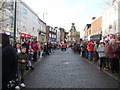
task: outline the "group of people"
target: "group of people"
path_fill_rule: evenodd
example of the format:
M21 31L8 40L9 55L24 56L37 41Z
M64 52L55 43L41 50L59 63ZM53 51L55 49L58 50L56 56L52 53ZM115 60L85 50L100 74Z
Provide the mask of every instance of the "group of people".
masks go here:
M51 54L53 49L56 49L61 47L61 49L67 48L67 46L66 44L62 44L48 43L50 42L44 43L40 42L33 39L31 41L27 40L25 42L21 43L20 42L18 39L15 44L12 44L9 39L9 37L7 34L3 33L1 34L2 38L2 44L0 41L0 48L2 48L2 90L10 89L11 88L20 89L21 87L25 87L24 80L25 82L24 74L25 70L29 70L29 69L33 70L34 68L32 64L32 62L36 62L38 59L39 58L41 59L47 55L49 55ZM79 53L82 57L86 58L91 61L99 61L99 69L100 71L103 67L104 70L111 70L112 73L118 73L119 71L120 50L120 43L117 43L114 38L109 41L88 41L90 42L83 41L76 43L75 43L72 45L71 46L73 51Z
M9 39L9 36L7 34L3 33L1 34L2 38L2 43L0 43L0 48L2 48L2 88L3 90L10 89L14 89L12 90L16 89L19 90L20 88L25 87L24 80L25 82L24 74L25 70L31 70L29 69L33 70L34 68L32 64L34 63L32 62L36 62L39 58L41 59L47 55L50 55L52 51L52 49L60 48L59 47L59 45L57 44L48 43L44 43L37 41L33 39L31 41L27 40L26 41L22 43L21 43L18 39L14 45Z
M100 71L103 67L104 70L111 70L112 73L117 73L119 72L119 68L120 54L120 42L116 42L116 40L114 39L110 39L112 40L98 41L81 41L80 43L78 42L79 43L75 43L72 45L72 49L74 52L78 52L80 55L81 56L88 59L88 60L93 61L98 61L99 63L99 69Z

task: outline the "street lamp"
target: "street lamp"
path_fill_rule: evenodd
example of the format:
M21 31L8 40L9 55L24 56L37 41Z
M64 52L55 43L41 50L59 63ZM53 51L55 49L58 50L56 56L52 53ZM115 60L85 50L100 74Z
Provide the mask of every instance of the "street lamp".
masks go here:
M14 45L16 42L16 14L17 4L17 0L15 0L15 4L14 15Z

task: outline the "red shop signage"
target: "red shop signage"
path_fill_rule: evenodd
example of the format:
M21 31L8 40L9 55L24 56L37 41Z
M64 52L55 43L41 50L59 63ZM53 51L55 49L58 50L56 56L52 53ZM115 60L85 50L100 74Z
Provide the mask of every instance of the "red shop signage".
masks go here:
M31 38L32 36L28 34L22 33L20 33L20 37Z
M26 34L26 38L31 38L32 36L28 34Z
M26 34L22 33L20 33L20 37L26 37Z

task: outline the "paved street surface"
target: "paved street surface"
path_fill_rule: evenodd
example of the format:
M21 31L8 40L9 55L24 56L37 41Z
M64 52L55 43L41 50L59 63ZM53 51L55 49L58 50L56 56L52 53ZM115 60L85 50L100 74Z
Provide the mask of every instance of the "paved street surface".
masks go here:
M118 88L118 81L108 75L102 71L99 71L95 66L84 59L77 54L74 53L71 49L67 49L67 51L56 50L49 56L48 56L44 58L46 59L42 60L36 64L35 68L36 69L31 72L28 72L26 75L26 80L25 85L26 83L26 88Z

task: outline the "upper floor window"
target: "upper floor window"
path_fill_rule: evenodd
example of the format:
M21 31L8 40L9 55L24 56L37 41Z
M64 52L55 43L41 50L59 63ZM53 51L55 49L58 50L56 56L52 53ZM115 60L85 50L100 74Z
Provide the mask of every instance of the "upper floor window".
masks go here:
M40 23L39 26L40 30L42 30L42 25Z
M34 15L32 18L32 21L35 25L38 21L36 20L38 20L36 16Z
M13 28L13 19L14 18L10 17L10 28Z
M25 28L27 27L27 23L23 22L22 23L22 27Z
M24 8L23 9L22 14L24 18L27 18L28 11Z
M9 5L8 9L11 10L15 9L14 8L14 2L10 2Z

